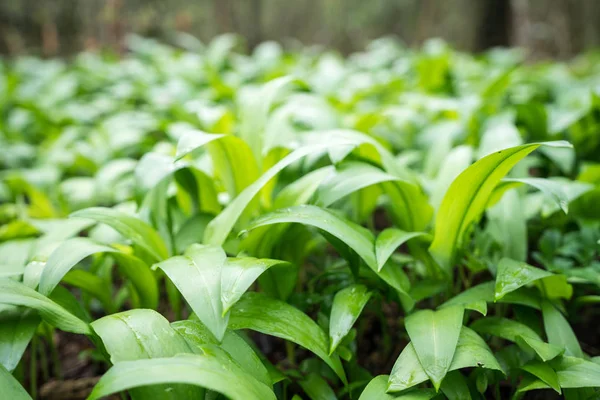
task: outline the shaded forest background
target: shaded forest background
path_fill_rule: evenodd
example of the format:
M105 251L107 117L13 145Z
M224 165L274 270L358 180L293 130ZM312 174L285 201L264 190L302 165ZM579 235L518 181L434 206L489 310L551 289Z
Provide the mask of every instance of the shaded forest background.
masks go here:
M290 41L298 40L304 44L321 44L348 52L363 48L371 39L392 34L398 36L408 45L417 46L429 37L441 37L460 50L480 51L493 46L519 46L528 50L530 59L567 58L580 52L600 45L600 0L194 0L5 0L0 2L0 53L8 54L37 53L47 56L65 56L85 49L110 48L122 50L124 35L132 32L168 41L177 30L191 34L206 42L219 33L232 32L242 34L250 47L266 40Z

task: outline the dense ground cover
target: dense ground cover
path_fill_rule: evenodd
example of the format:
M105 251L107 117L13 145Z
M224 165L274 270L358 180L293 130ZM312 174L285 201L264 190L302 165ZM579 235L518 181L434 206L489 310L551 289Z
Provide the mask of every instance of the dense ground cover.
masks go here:
M387 39L375 42L365 51L346 58L309 47L286 53L273 43L262 44L250 56L236 50L236 38L223 36L204 47L186 37L183 50L132 37L125 58L85 53L68 62L25 57L0 64L0 384L4 397L16 400L40 395L73 398L91 393L92 399L124 391L139 399L428 399L539 398L596 399L600 382L600 330L597 323L600 279L600 62L592 53L569 64L524 65L518 51L496 50L476 57L458 53L433 40L417 53ZM59 388L65 378L73 385L66 395Z

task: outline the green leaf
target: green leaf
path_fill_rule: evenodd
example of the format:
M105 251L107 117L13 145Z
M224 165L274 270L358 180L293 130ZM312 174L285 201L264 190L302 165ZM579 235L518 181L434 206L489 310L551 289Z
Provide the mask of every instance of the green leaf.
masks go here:
M328 356L329 342L326 334L313 320L299 310L282 301L276 300L255 292L247 292L234 306L231 311L229 325L231 329L249 329L291 341L311 351L325 361L342 380L346 383L346 377L339 358L335 355Z
M487 213L488 220L487 229L494 238L502 247L503 256L519 261L526 261L528 249L527 226L527 220L524 213L523 206L523 202L517 190L509 190L503 195L498 203L488 208Z
M409 240L415 237L428 235L423 232L406 232L399 229L391 228L387 228L378 235L376 240L375 247L378 271L381 271L386 262L396 249Z
M519 288L539 279L553 275L553 274L542 269L531 266L526 263L506 258L502 258L498 264L497 269L495 292L495 300L502 299L506 294L514 291Z
M27 392L15 378L11 374L4 366L0 364L0 387L2 387L2 394L6 399L15 400L31 400L31 396Z
M413 390L400 395L396 394L390 394L386 393L387 387L388 375L379 375L370 381L361 394L358 400L428 400L436 396L435 390L427 389Z
M433 207L429 204L429 200L421 188L414 184L402 180L394 182L383 182L381 185L385 193L389 199L389 208L393 221L402 229L408 231L421 231L426 229L433 215Z
M366 187L384 182L400 180L398 178L376 167L366 163L354 162L348 162L341 165L336 172L331 178L324 181L318 190L315 204L323 207L327 207L346 196L350 194Z
M100 301L104 309L108 312L113 312L112 299L112 287L108 282L97 276L87 271L81 270L73 270L66 274L63 279L64 283L81 289L94 297Z
M221 349L213 347L206 347L203 355L182 354L174 357L147 359L120 362L112 367L100 380L88 398L90 400L95 400L121 391L144 386L162 384L184 384L200 386L221 393L233 400L276 400L274 393L265 385L246 373L226 356ZM195 398L193 397L174 397L178 398Z
M208 151L212 159L214 172L216 177L221 180L227 191L232 198L239 195L259 177L259 171L257 161L253 154L249 145L239 138L232 135L226 135L218 140L212 141L207 145Z
M471 367L481 367L489 369L493 369L503 372L496 359L483 339L470 329L463 326L449 370L450 371ZM414 386L427 380L428 376L420 363L411 341L404 349L396 361L392 370L388 383L388 392L399 392Z
M0 364L9 371L13 371L17 366L36 330L40 322L40 318L34 311L21 309L17 307L11 307L7 309L0 311Z
M227 331L222 342L221 347L248 373L261 382L270 387L271 387L273 383L267 369L253 349L238 333L231 331Z
M546 361L554 358L563 352L562 348L543 342L542 338L532 329L526 325L508 318L494 317L490 317L477 320L470 325L470 328L474 330L478 333L484 333L489 334L517 343L520 347L528 350L531 349L544 361Z
M551 299L563 298L568 300L572 297L573 291L573 287L567 281L567 277L564 275L553 275L541 279L536 282L536 285L544 295L546 298Z
M72 217L88 218L107 225L111 227L153 256L156 261L160 261L167 258L169 254L166 246L159 234L150 226L138 218L134 217L113 209L100 207L93 207L71 213Z
M305 146L298 149L291 153L281 160L262 175L253 183L246 188L214 219L210 222L205 231L204 242L208 244L222 245L225 241L240 217L248 205L266 184L282 170L289 165L308 155L312 155L324 153L330 145L317 145Z
M273 203L273 209L277 209L287 207L304 204L308 202L325 179L336 171L333 166L326 166L310 172L300 177L296 180L283 188L281 190L277 195Z
M191 349L185 340L173 329L165 318L155 311L144 309L136 309L106 316L91 323L92 328L101 339L110 357L110 361L115 364L125 361L130 361L151 358L169 357L181 353L192 353Z
M223 315L225 315L230 309L240 298L264 271L275 265L286 264L284 261L268 259L260 259L252 257L242 257L240 258L229 258L224 265L221 274L221 299L223 307Z
M498 337L515 342L519 336L526 337L530 337L541 341L541 338L535 331L524 324L511 319L499 317L488 317L486 318L482 318L475 321L469 327L478 333L484 333L491 334Z
M147 264L135 256L123 253L112 253L112 257L116 260L119 269L122 274L129 279L136 291L140 299L140 303L143 308L156 309L159 301L159 293L157 280Z
M96 243L89 239L81 237L68 239L59 245L50 256L41 274L39 285L39 292L44 295L49 295L60 282L63 278L74 266L87 257L96 253L107 252L116 252L117 250L107 246Z
M452 371L447 374L442 383L440 388L444 395L450 400L471 400L472 398L467 382L464 376L458 371Z
M563 315L548 301L544 301L542 304L542 311L544 326L549 343L561 347L565 348L565 355L583 358L584 356L578 341L570 325Z
M305 379L297 381L298 383L311 400L337 400L335 393L324 379L320 376L315 373L311 373Z
M487 302L492 302L494 298L494 282L486 282L470 288L457 295L439 306L439 308L443 308L451 306L459 305L465 308L477 311L483 315L487 315Z
M520 182L536 188L539 190L555 202L558 207L566 214L568 213L568 206L569 200L561 185L554 181L543 178L536 178L531 177L527 178L510 178L504 179L504 181L511 182Z
M520 368L530 373L538 378L548 385L558 393L561 394L561 390L557 373L551 368L548 364L536 361L532 361Z
M254 376L255 378L269 386L273 383L266 368L260 359L251 347L238 333L228 330L225 334L221 345L214 336L200 321L190 320L172 322L171 325L187 342L194 351L199 354L203 353L202 349L205 344L219 345L248 373Z
M333 301L329 323L329 333L330 343L329 354L331 355L345 336L346 336L358 318L363 309L369 300L371 295L366 286L358 284L356 284L343 289L335 294Z
M240 96L239 106L240 110L240 121L239 136L249 145L257 159L261 158L262 154L266 153L270 148L274 138L266 137L265 132L269 114L275 102L281 94L298 81L293 76L283 76L269 81L262 85L256 92L252 92L247 96Z
M430 248L430 252L445 271L449 272L455 257L457 250L461 249L471 226L479 220L495 187L514 165L543 144L535 143L510 148L493 153L479 160L466 169L452 182L441 203L435 222L434 238ZM549 146L560 147L570 146L566 141L542 143Z
M529 336L518 336L516 339L516 343L522 348L526 349L530 349L534 351L542 361L546 361L551 360L564 353L564 348L547 343L539 339L534 338Z
M194 128L183 123L174 123L169 128L170 131L176 132L175 135L179 137L176 153L176 159L180 159L189 154L199 149L208 143L225 137L226 135L222 134L208 133Z
M553 361L551 365L557 373L560 385L563 389L568 388L600 387L600 365L591 361L587 361L581 358L567 356L563 356Z
M223 268L227 260L225 252L219 247L194 244L188 248L183 256L172 257L154 266L162 269L169 278L175 285L204 325L206 325L219 341L223 338L229 317L223 311L221 282Z
M419 361L437 391L452 362L461 331L464 309L459 306L452 306L437 311L427 310L419 311L407 317L405 321L406 329Z
M377 272L377 267L374 249L374 238L371 232L360 226L350 221L340 217L328 210L311 205L302 205L282 209L260 216L251 223L248 230L263 226L280 223L299 223L314 226L332 235L346 244L360 256L371 269Z
M91 332L89 325L69 312L64 308L53 301L30 288L20 283L6 279L0 279L0 304L9 304L28 307L37 310L45 321L54 326L64 331L89 335Z

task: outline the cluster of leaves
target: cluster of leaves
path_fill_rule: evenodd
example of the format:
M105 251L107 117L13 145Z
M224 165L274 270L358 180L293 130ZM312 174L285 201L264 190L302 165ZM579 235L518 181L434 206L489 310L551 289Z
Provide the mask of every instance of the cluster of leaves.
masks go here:
M87 336L94 345L93 359L109 368L89 395L93 399L124 391L139 399L448 399L518 398L536 393L561 393L568 399L597 399L600 384L599 333L593 308L600 300L600 162L600 64L592 54L568 64L524 66L519 52L498 49L476 57L455 52L434 40L417 53L391 40L376 40L367 50L344 59L336 53L307 48L284 52L276 43L263 43L248 56L238 50L238 38L223 35L206 46L182 36L177 48L131 37L128 56L119 60L108 55L83 54L68 62L21 58L1 65L0 136L0 385L5 398L31 398L22 386L24 362L54 364L54 378L61 378L55 354L49 362L41 343L52 353L55 329Z

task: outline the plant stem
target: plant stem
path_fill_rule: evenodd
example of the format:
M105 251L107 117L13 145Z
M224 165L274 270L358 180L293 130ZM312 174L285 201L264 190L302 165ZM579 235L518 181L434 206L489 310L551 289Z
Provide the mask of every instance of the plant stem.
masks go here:
M30 352L30 372L29 370L30 378L30 394L33 399L37 398L37 363L36 356L38 345L38 337L34 336L31 343Z

